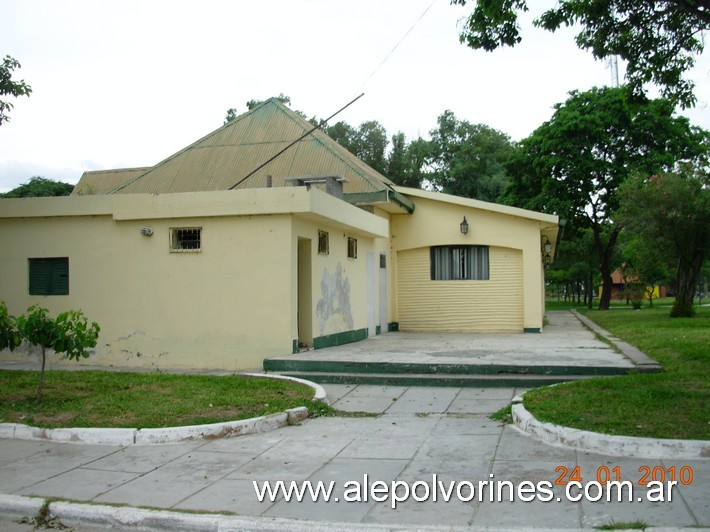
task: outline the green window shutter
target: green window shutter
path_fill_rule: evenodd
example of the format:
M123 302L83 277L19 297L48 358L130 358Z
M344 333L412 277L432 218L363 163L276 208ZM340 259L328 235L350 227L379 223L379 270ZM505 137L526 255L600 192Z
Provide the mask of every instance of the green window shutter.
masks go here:
M69 295L69 260L65 257L60 258L51 258L29 259L29 291L30 295Z

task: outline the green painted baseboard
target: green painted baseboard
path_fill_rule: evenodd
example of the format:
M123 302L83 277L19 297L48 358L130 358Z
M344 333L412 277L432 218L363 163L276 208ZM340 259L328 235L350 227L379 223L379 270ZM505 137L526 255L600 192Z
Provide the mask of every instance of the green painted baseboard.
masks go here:
M368 338L368 328L363 328L365 329L353 330L314 338L313 343L314 349L318 349L351 343Z
M388 324L388 332L395 332L399 331L399 323L397 322L392 322Z
M541 333L541 328L536 328L532 327L534 328L524 328L524 333Z

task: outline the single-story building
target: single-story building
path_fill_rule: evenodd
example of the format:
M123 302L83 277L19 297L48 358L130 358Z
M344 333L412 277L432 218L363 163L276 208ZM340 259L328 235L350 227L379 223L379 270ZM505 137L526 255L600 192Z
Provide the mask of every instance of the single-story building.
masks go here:
M638 277L632 273L630 274L624 271L624 266L620 266L611 274L612 280L611 297L618 300L633 299L634 296L633 291L638 288L633 285L638 285ZM645 286L641 297L648 300L651 296L655 299L668 297L668 287L665 285L657 285L653 286ZM601 295L601 286L598 293Z
M264 358L355 341L396 329L409 331L540 332L544 321L544 254L554 254L559 222L556 216L444 194L400 187L373 170L318 129L288 147L313 126L273 98L152 167L84 173L71 197L0 199L0 297L15 316L34 303L55 313L78 308L102 327L98 345L88 364L166 368L252 369L260 367ZM23 353L5 353L4 358L22 358ZM551 253L543 244L554 244Z

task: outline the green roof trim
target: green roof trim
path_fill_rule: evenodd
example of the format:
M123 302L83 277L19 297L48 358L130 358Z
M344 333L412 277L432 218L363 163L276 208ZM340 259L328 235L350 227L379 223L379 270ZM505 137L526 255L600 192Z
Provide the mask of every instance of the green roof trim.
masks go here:
M394 203L406 210L410 215L415 210L415 205L411 200L391 189L384 189L373 192L351 193L344 194L345 201L355 205L390 203Z
M388 193L389 198L394 202L397 203L406 209L410 214L414 212L415 208L415 204L410 199L394 190L389 190Z

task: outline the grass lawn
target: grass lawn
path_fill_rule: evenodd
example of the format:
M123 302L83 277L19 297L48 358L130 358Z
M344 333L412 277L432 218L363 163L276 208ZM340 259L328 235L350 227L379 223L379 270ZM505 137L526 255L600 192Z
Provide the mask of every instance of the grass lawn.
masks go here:
M40 372L30 371L0 370L0 422L13 422L48 428L65 427L106 427L151 428L210 423L243 419L279 412L298 406L312 406L313 389L305 385L289 381L233 375L229 376L179 375L156 373L138 373L103 371L73 371L49 370L45 373L44 398L40 406L36 402L36 391Z
M533 390L525 395L525 407L540 420L571 427L610 434L659 438L710 439L710 307L697 307L695 318L670 318L667 301L662 300L650 308L646 306L636 312L622 303L607 311L578 309L606 330L636 346L663 366L663 372L658 374L635 374L610 378L600 378Z

